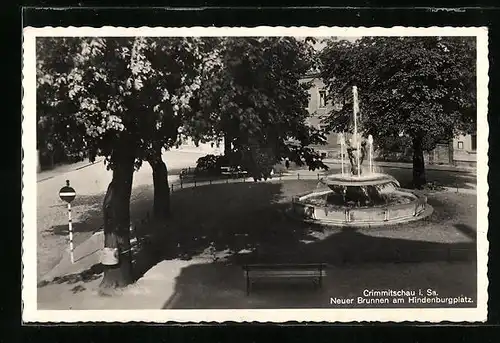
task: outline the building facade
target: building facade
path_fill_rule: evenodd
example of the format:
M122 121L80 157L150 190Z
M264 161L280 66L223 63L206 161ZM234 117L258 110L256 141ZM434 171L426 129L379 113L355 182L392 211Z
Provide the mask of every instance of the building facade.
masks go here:
M433 151L424 153L424 159L429 164L443 164L472 167L476 167L476 156L477 142L476 135L459 135L449 142L440 143ZM309 90L309 101L307 109L311 116L308 120L309 124L318 128L322 128L321 118L327 114L332 108L332 104L326 101L327 92L324 84L320 78L314 75L303 78L303 82L312 82L312 86ZM314 146L322 155L323 157L335 159L340 158L340 146L337 133L330 133L327 138L327 145L322 145ZM411 152L408 148L406 152L401 152L400 156L395 157L400 161L411 161Z
M307 109L311 115L308 119L308 124L319 129L323 128L322 117L328 114L333 105L326 100L327 92L322 81L319 77L313 75L303 79L302 82L312 82L312 87L308 90L309 94L309 101ZM339 138L337 133L331 132L327 137L327 141L326 145L318 145L313 147L317 150L325 157L330 158L337 158L340 151L340 145L338 139Z

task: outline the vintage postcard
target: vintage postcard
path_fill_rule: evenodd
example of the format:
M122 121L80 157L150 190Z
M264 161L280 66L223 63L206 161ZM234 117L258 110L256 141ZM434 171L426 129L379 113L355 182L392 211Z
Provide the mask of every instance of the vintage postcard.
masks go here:
M22 207L23 211L22 308L24 322L284 322L479 322L487 320L488 210L488 32L486 28L341 27L129 28L27 27L23 34Z

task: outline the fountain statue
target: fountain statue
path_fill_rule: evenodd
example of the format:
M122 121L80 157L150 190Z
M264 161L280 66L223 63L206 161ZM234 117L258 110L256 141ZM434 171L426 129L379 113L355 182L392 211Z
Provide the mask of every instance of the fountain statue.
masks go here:
M365 139L359 131L359 105L357 88L353 86L353 131L348 139L345 133L339 133L339 141L341 149L341 172L329 175L319 180L320 184L328 187L327 191L315 191L295 197L292 204L292 213L306 220L312 220L321 224L358 226L405 222L424 218L431 214L433 210L431 206L427 204L427 199L423 194L410 190L401 189L398 181L393 177L387 174L375 172L373 162L373 138L371 134ZM346 153L349 161L348 169L346 173L344 159ZM365 158L368 154L368 169L362 167Z
M366 153L366 141L361 142L360 148L357 147L355 142L351 139L347 147L347 151L348 155L351 165L351 171L352 175L362 175L362 170L360 167L364 160Z

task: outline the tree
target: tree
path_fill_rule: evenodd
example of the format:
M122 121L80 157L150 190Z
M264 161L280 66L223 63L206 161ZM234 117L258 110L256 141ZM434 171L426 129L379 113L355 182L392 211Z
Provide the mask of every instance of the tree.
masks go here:
M134 171L140 167L143 161L148 161L153 169L155 192L155 212L164 212L168 204L167 168L161 158L161 150L178 144L179 129L184 123L183 115L188 115L190 97L199 87L199 70L201 59L196 38L152 38L136 37L98 38L38 38L37 44L38 76L37 95L40 117L51 124L42 127L48 127L51 133L56 135L66 151L83 156L83 152L87 152L92 160L97 156L103 156L113 175L103 203L105 247L117 249L120 255L118 266L106 269L101 285L102 290L124 286L133 281L129 234L130 216L129 206Z
M144 140L144 159L148 161L153 171L154 195L154 217L161 219L167 218L170 212L170 191L168 183L168 169L161 157L163 149L169 149L182 143L183 129L191 112L189 104L194 93L199 89L201 81L200 77L204 64L203 40L195 38L146 38L141 52L151 69L148 77L144 79L141 93L137 100L143 113L148 113L152 121L146 121L142 131L151 139Z
M72 115L76 110L75 104L69 101L67 96L69 91L68 85L64 80L63 75L67 74L74 64L72 58L78 49L78 43L77 39L65 37L58 38L46 37L36 39L37 63L37 146L42 156L46 158L50 168L53 164L55 152L62 151L73 159L82 159L86 157L84 151L75 148L82 145L82 132L74 132L82 129L75 125Z
M199 140L224 139L227 153L230 143L232 163L241 165L248 170L256 180L268 177L273 165L286 157L301 165L305 163L312 168L325 167L318 155L309 145L322 143L326 138L315 129L307 125L308 84L301 84L300 80L313 66L315 59L315 51L308 42L300 41L292 37L240 37L219 39L212 41L212 66L202 79L201 91L198 98L194 98L195 115L191 118L204 126L201 130L199 125L192 136L197 136Z
M340 110L333 109L325 120L330 130L340 131L348 130L352 115L352 103L351 90L353 85L359 88L362 127L366 134L372 134L376 140L384 141L403 135L410 137L413 154L413 183L416 188L421 188L426 182L423 151L434 149L439 141L448 141L458 133L469 133L475 130L476 116L476 100L475 41L473 37L364 37L354 42L330 40L321 53L321 75L328 88L331 99L343 105Z
M37 42L37 95L40 117L50 124L45 126L48 135L57 135L60 144L68 154L75 154L81 158L87 153L93 161L98 156L103 156L113 175L103 203L105 247L118 250L119 256L118 266L106 269L101 284L102 291L126 285L133 281L129 234L130 214L129 206L134 171L141 167L143 160L152 166L155 192L155 212L159 217L169 212L169 191L166 166L161 157L161 151L179 145L183 137L192 137L196 142L221 138L228 127L232 130L236 150L242 163L251 170L255 178L268 177L270 164L285 155L314 167L322 164L316 154L308 145L321 141L322 135L306 125L307 88L300 85L299 80L310 66L310 48L290 38L241 39L157 38L133 37L105 38L40 38Z

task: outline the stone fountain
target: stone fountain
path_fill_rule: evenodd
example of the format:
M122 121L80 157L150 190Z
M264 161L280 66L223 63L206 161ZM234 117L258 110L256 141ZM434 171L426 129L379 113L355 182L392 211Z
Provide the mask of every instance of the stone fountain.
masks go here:
M399 182L393 177L387 174L375 172L373 161L373 138L370 134L365 140L358 131L358 120L359 110L357 88L353 86L353 131L347 140L347 135L343 133L339 135L339 141L341 148L341 173L328 175L320 180L318 184L327 186L327 190L320 191L316 190L294 197L292 204L292 214L304 220L326 225L345 226L374 226L406 222L422 219L430 215L434 209L427 202L426 196L420 192L400 188ZM368 168L362 166L368 154ZM348 163L344 158L347 153Z

